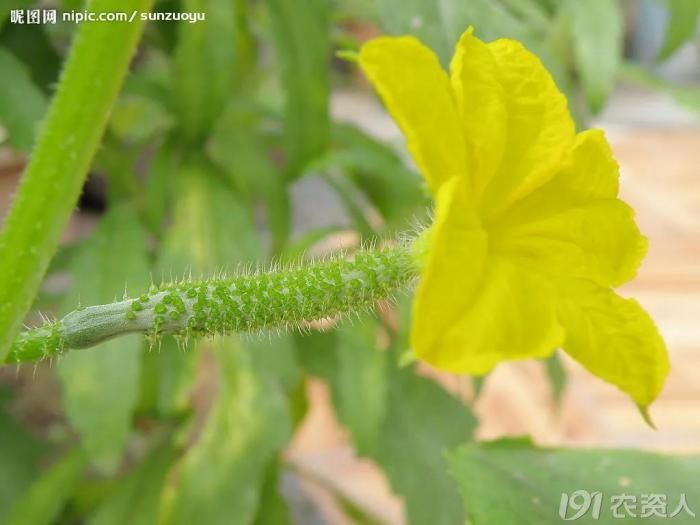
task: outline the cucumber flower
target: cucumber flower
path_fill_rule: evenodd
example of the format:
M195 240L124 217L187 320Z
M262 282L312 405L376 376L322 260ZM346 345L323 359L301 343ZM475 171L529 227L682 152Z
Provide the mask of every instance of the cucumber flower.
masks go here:
M504 360L547 357L560 347L593 374L618 387L635 401L643 413L660 392L670 366L664 342L648 313L633 299L625 299L612 290L633 278L648 246L634 221L634 211L618 196L618 168L602 130L589 130L577 134L564 97L538 58L514 40L502 39L486 44L474 36L470 28L460 38L448 72L443 71L435 54L413 37L380 37L367 42L361 49L358 62L406 137L408 148L435 199L434 223L417 242L422 273L413 306L411 345L416 356L442 370L481 376Z

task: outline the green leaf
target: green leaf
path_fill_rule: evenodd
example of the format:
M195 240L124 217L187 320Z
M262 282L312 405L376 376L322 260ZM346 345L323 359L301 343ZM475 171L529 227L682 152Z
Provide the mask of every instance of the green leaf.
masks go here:
M387 400L387 353L376 350L377 326L375 320L369 315L360 317L359 322L345 323L338 330L335 351L337 358L337 377L333 390L333 397L339 418L346 426L352 430L355 447L360 455L370 455L375 452L384 420Z
M488 375L481 376L474 376L471 378L473 394L473 401L476 402L480 396L482 392L486 382Z
M329 130L329 71L330 49L329 26L329 8L327 0L266 0L272 26L285 101L285 135L288 159L288 177L295 178L301 175L304 165L324 151L327 143Z
M298 360L306 374L330 381L334 378L337 368L337 357L336 353L337 337L337 332L333 330L324 332L316 331L307 334L295 333L293 336L295 339L297 350Z
M49 35L50 29L59 27L39 24L28 24L8 24L3 28L1 38L3 47L22 63L36 86L45 94L52 93L55 89L60 72L62 57L57 51ZM75 28L68 25L69 31L73 32ZM71 35L65 35L64 43ZM26 3L26 0L20 0L20 3Z
M274 168L269 159L269 155L261 138L263 134L261 118L258 112L252 111L245 103L231 104L219 121L207 145L208 152L213 161L221 168L243 194L260 198L265 206L268 228L272 236L274 254L280 254L286 243L290 227L290 204L284 179L281 173Z
M206 22L194 23L182 22L178 23L178 40L174 56L176 105L179 109L183 134L190 140L200 140L207 135L226 103L233 89L235 54L235 11L238 3L231 0L183 0L182 5L182 12L206 13Z
M269 334L247 334L242 337L241 343L251 362L251 366L273 381L287 394L291 393L298 385L302 378L296 355L293 337L288 334Z
M256 525L290 525L292 523L288 506L281 493L281 479L282 469L280 463L275 458L268 467L263 485L261 489L261 494L258 512L253 523Z
M0 126L6 129L11 144L24 151L28 151L33 143L37 127L47 108L47 101L44 95L35 85L31 79L24 65L7 50L0 48L0 78L4 78L4 85L0 93Z
M141 396L150 395L145 408L155 409L159 414L167 416L179 415L189 411L191 402L190 393L192 385L196 378L197 365L200 355L197 344L191 340L184 348L172 337L164 337L157 349L152 349L143 355L145 372L149 372L147 377L143 377L141 388Z
M409 524L421 525L425 523L448 525L464 522L464 511L453 482L449 476L444 455L447 450L471 439L476 422L468 408L432 381L418 376L410 369L394 370L390 386L385 418L380 434L379 445L375 458L386 473L394 490L404 498Z
M408 221L417 219L428 207L427 192L423 190L422 179L413 171L407 168L403 160L393 150L354 127L345 125L334 127L334 134L341 147L325 156L324 164L328 166L337 166L344 169L353 182L361 189L386 222L391 230L405 229Z
M30 6L33 2L33 0L17 0L12 3L5 3L0 6L0 30L7 21L9 19L11 10L16 9L24 9Z
M441 0L437 2L427 2L423 0L379 0L377 9L380 21L385 31L395 34L411 34L418 37L438 54L444 66L448 65L459 36L472 24L480 38L491 40L506 36L528 42L534 30L524 23L499 1L491 0Z
M140 353L143 343L142 337L135 334L106 342L91 350L67 353L57 364L57 373L63 388L64 405L68 419L81 436L83 447L93 462L99 469L109 472L117 467L131 430L131 414L137 400L140 369ZM133 209L127 204L119 204L109 210L94 233L71 262L71 271L74 282L65 303L67 311L73 309L79 304L98 304L112 301L123 296L127 285L132 292L139 293L147 288L149 272L144 233Z
M344 321L339 329L328 332L319 332L306 336L297 336L298 358L308 373L327 380L330 386L334 404L340 421L352 431L354 442L360 454L371 455L376 451L378 436L383 423L387 392L387 354L376 350L377 323L371 315L367 314L360 317L357 322Z
M0 401L0 523L4 523L14 503L20 499L37 474L37 465L46 447L30 435L12 418L8 415Z
M553 400L557 406L560 404L564 390L566 386L567 380L566 370L564 369L560 353L555 353L545 360L546 371L552 393Z
M404 498L409 524L425 523L451 525L464 522L464 511L453 482L448 473L444 452L472 438L475 421L468 408L432 381L417 375L412 367L398 369L395 365L386 363L386 359L397 352L383 353L376 348L377 324L366 318L359 325L342 327L336 333L318 334L298 339L300 359L309 372L327 380L340 421L352 432L353 439L360 454L373 458L384 470L394 491Z
M617 0L588 0L584 2L576 0L569 0L567 6L571 13L571 19L574 57L586 99L591 110L595 114L601 110L614 85L622 55L624 20Z
M700 90L693 86L679 86L671 84L661 77L651 72L648 68L644 68L632 63L628 62L623 64L620 70L620 75L622 79L639 85L648 88L664 91L670 95L678 105L694 111L700 112Z
M640 521L654 525L659 525L675 521L670 518L653 517L633 519L614 518L611 508L611 497L624 494L636 497L637 515L642 513L641 496L645 494L661 494L667 496L668 514L674 511L679 502L681 493L685 493L691 509L696 511L700 500L700 491L696 482L700 473L700 460L697 456L679 457L625 450L578 450L538 449L526 440L509 439L486 444L471 444L461 447L449 455L451 470L460 488L472 525L552 525L564 522L559 514L563 494L571 495L577 491L602 492L599 520L592 516L595 500L591 501L591 507L579 522L607 525ZM676 518L678 523L689 523L690 517L682 511ZM573 505L567 509L564 500L564 509L569 520L575 513ZM581 495L573 502L582 503L585 496Z
M676 52L681 46L685 42L690 39L696 34L698 26L698 20L700 16L700 3L696 0L666 0L666 4L669 12L669 18L666 27L665 35L663 44L659 53L659 59L664 60L668 58Z
M173 174L178 172L178 165L175 150L165 143L151 161L148 169L144 192L145 209L144 214L144 219L151 232L159 238L161 237L166 217L173 200L173 186L172 182Z
M87 462L84 453L79 449L74 449L53 465L37 479L14 505L5 525L50 525L55 523L66 503L76 489Z
M151 98L137 95L125 95L120 98L115 105L110 118L109 127L110 131L120 140L131 144L141 144L157 136L161 135L173 127L174 120L160 103Z
M162 492L174 455L173 448L166 444L157 448L131 472L122 479L108 497L103 500L87 521L87 525L151 525L157 522Z
M229 525L233 518L237 524L253 523L261 497L261 489L269 463L290 436L291 425L285 399L278 387L251 366L250 354L243 350L231 339L222 339L216 343L215 349L219 367L219 390L205 426L198 440L185 456L179 468L180 476L163 517L162 524L173 525L199 523Z
M234 193L214 167L204 162L190 162L181 167L174 182L173 197L176 203L172 224L164 239L156 277L165 279L180 278L191 271L194 277L210 277L224 270L235 271L239 264L260 261L261 249L253 224L251 212L239 196Z
M281 262L286 263L295 264L303 260L307 256L314 246L345 230L345 229L339 226L328 226L313 229L307 232L303 233L289 244L280 258Z

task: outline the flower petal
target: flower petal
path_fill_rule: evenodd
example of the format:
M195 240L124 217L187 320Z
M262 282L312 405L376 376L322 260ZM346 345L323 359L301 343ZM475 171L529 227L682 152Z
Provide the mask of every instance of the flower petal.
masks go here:
M380 37L363 44L359 58L359 64L382 98L387 108L404 133L410 152L433 192L437 192L442 183L454 176L464 176L467 172L467 164L465 144L457 110L446 72L442 69L435 54L413 37Z
M475 176L479 179L476 188L485 187L481 209L486 217L496 216L513 203L544 183L553 176L574 138L574 125L568 110L566 99L556 86L551 76L537 57L516 41L502 38L486 45L473 36L471 29L462 35L452 62L452 80L465 128L466 140L482 163L481 170ZM493 155L493 159L485 161L481 158L483 154ZM500 161L495 171L493 163Z
M491 180L501 164L507 137L507 129L506 98L501 80L499 67L493 54L486 44L473 35L471 26L460 38L450 65L450 78L460 114L465 136L468 154L473 168L470 176L477 195L481 195L487 183Z
M513 359L540 358L550 355L563 342L564 332L557 319L552 293L545 278L534 272L525 271L507 259L496 257L488 257L483 275L479 276L480 285L467 308L452 311L450 303L443 303L445 320L430 329L434 337L430 344L426 345L418 330L414 329L413 348L416 355L440 369L473 375L484 375L500 362ZM415 311L416 317L423 314L422 304L418 300ZM452 279L453 287L458 288L460 283ZM441 271L440 265L436 264L435 272ZM433 304L440 300L433 297Z
M546 279L535 272L524 271L507 259L487 256L487 238L468 205L464 179L456 177L444 184L437 195L436 218L431 230L430 247L414 302L411 341L415 355L439 368L455 372L478 375L486 373L500 361L530 357L541 357L549 354L563 341L563 331L557 320L551 292Z
M418 355L427 356L438 343L442 335L452 324L459 313L469 308L481 280L487 251L487 239L471 207L467 207L467 198L463 178L455 177L442 186L436 196L436 214L433 224L429 230L422 270L413 305L412 334L412 347Z
M670 367L665 344L648 313L633 299L624 299L611 290L587 281L573 279L562 282L559 316L566 330L566 338L563 345L564 350L593 374L614 385L626 393L641 407L646 407L652 403L661 390Z
M647 251L647 242L634 221L634 211L622 201L615 198L618 190L618 169L602 132L595 130L580 134L563 170L548 183L517 203L494 223L488 226L494 250L552 274L589 279L602 286L617 286L631 279Z

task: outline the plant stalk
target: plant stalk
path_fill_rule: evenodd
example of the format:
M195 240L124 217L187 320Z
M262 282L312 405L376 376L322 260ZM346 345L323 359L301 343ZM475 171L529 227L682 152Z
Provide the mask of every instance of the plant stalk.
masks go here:
M144 333L155 345L163 335L169 334L185 338L293 327L299 326L306 322L334 317L341 314L366 310L381 300L391 298L418 277L418 266L409 246L400 245L392 248L358 251L351 260L338 257L291 269L276 269L269 272L244 274L229 278L198 281L185 280L154 287L144 295L108 304L81 308L68 314L63 319L23 332L15 341L4 364L22 363L51 358L72 349L88 348L108 339L129 333Z
M36 145L0 235L0 363L6 355L30 307L81 191L84 180L102 136L112 107L121 86L143 28L140 14L151 9L154 0L92 0L86 9L97 12L125 12L134 16L131 22L83 22L78 30L52 102L42 126Z

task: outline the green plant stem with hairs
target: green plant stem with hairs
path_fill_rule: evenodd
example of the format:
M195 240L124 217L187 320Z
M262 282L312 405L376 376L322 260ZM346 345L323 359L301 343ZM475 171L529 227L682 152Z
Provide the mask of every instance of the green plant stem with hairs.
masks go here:
M290 269L278 269L263 273L242 274L231 278L196 281L186 280L151 288L147 294L113 303L78 309L58 320L20 334L4 362L8 364L30 362L55 357L70 349L86 348L122 334L138 332L146 334L155 345L162 335L170 334L184 338L299 326L303 323L370 308L378 301L389 298L415 280L418 274L418 266L410 245L401 244L390 248L360 250L350 259L338 257Z
M50 108L43 124L34 150L0 235L0 363L5 356L17 333L38 289L81 190L86 175L105 128L109 114L121 86L143 28L143 23L138 15L151 9L154 0L93 0L86 6L89 11L138 13L133 22L83 22L78 30Z

